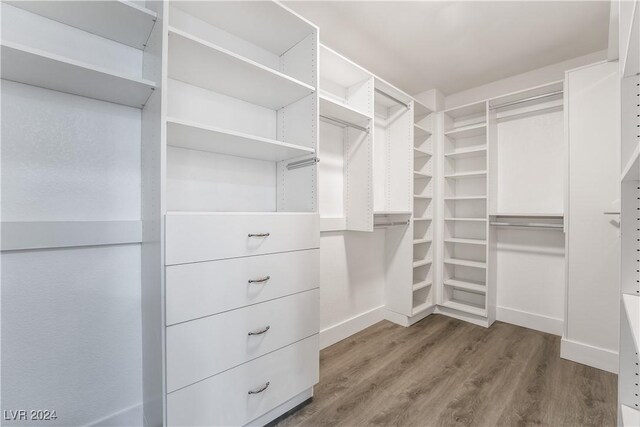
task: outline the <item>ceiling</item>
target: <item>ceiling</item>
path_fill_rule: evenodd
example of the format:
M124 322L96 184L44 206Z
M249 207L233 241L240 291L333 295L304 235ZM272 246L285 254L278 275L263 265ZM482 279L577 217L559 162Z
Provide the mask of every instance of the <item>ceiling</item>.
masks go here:
M320 27L321 41L382 78L412 94L435 88L450 94L607 48L610 3L606 1L351 1L284 1L286 5Z

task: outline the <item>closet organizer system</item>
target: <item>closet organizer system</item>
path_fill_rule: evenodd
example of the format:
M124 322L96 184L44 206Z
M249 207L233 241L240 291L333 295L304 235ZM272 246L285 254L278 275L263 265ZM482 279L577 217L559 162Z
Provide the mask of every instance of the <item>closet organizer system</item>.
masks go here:
M636 2L620 2L620 45L621 145L621 219L620 322L619 365L618 381L619 385L618 400L619 407L618 422L619 426L633 426L640 425L640 289L640 3Z

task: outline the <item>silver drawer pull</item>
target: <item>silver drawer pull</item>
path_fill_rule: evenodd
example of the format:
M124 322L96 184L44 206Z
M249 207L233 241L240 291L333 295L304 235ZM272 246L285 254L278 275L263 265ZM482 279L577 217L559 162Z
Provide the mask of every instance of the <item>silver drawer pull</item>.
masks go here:
M269 386L271 382L267 382L258 388L253 390L249 390L248 393L250 395L254 394L258 394L265 391Z
M267 282L270 278L270 276L265 276L265 277L258 279L249 279L248 282L249 284L254 283L262 283Z
M250 233L249 232L248 237L259 237L257 238L265 237L269 237L270 235L270 233Z
M270 326L265 326L264 328L257 330L249 332L248 335L251 336L261 335L267 332L270 328Z

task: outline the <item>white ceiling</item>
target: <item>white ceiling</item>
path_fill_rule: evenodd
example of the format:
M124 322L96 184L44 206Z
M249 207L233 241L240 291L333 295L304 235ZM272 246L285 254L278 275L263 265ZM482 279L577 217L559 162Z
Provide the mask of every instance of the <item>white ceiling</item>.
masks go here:
M435 88L450 94L607 48L609 9L609 1L390 1L284 1L286 5L319 26L321 41L391 83L412 94Z

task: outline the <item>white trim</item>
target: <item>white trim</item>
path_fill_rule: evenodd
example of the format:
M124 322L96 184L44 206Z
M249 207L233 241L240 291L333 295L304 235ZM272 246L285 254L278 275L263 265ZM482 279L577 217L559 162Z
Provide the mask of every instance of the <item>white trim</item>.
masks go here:
M293 409L307 400L313 397L313 386L284 403L266 413L258 418L247 424L249 426L264 426Z
M566 339L562 337L561 344L560 358L569 360L617 374L618 373L619 357L617 352Z
M453 318L473 324L483 327L488 328L492 323L488 318L484 317L477 316L467 313L462 312L457 310L438 305L435 310L435 314L439 314Z
M129 407L100 419L97 420L90 423L89 426L95 427L112 426L128 426L135 427L143 425L143 404L139 402L139 404Z
M436 306L434 305L430 307L413 316L407 316L396 312L391 310L386 309L384 314L384 318L389 321L404 327L408 327L427 317L435 312Z
M562 336L563 330L564 320L560 318L556 318L543 315L520 310L498 306L496 308L496 320L535 330L559 336Z
M328 327L320 331L319 340L320 338L320 349L323 349L340 341L356 333L385 319L384 313L385 309L384 305L380 306L357 315L334 325Z

